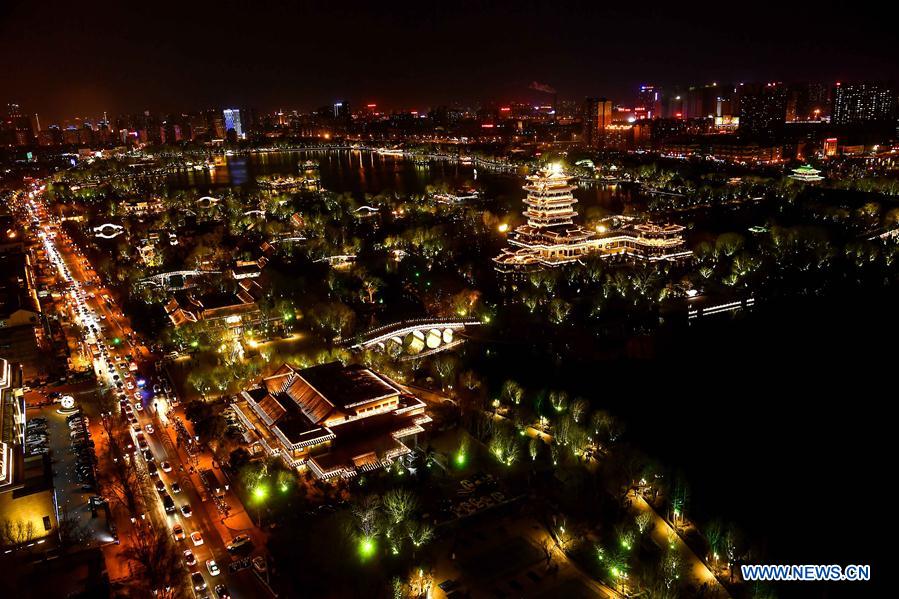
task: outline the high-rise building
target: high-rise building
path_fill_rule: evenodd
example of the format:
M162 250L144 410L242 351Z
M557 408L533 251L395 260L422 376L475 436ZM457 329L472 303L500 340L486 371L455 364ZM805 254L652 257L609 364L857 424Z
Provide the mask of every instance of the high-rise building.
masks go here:
M345 100L343 100L334 102L333 107L333 118L340 120L348 119L350 116L350 107L349 103Z
M613 106L611 101L606 98L587 98L585 102L583 123L585 144L589 147L597 148L601 148L605 146L605 138L606 130L612 122L613 112Z
M861 83L837 83L833 92L832 122L836 124L853 124L876 121L886 121L896 117L896 89L888 85L869 82Z
M652 85L641 85L636 100L634 108L635 116L636 120L647 119L652 119L661 116L661 93L659 89Z
M239 139L243 138L243 130L241 122L240 113L239 109L223 109L224 127L226 135L232 130L235 132L235 136Z
M787 100L786 87L780 83L761 83L751 84L741 84L738 91L739 107L739 133L749 136L768 139L777 137L783 130L786 119Z
M804 121L821 121L830 115L830 90L827 85L818 83L800 83L791 85L788 90L787 113L787 121L791 122Z

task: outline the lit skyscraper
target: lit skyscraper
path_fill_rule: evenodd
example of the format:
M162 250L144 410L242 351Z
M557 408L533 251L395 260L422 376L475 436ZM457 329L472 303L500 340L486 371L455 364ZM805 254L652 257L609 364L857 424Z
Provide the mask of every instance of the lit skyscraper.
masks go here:
M238 138L242 138L243 134L239 109L224 109L223 114L226 135L232 128Z
M845 84L837 83L834 90L833 101L832 121L836 124L846 124L888 120L895 116L896 94L894 89L888 86L875 83L855 83Z
M606 131L612 120L612 102L605 98L586 98L584 109L584 118L583 122L584 132L584 141L587 146L596 148L603 147L605 143L605 137Z
M636 101L634 109L636 119L651 119L660 116L661 95L658 89L652 85L641 85Z
M787 98L785 85L778 83L765 83L751 84L741 84L739 91L739 130L741 134L768 139L772 139L782 132L786 120Z

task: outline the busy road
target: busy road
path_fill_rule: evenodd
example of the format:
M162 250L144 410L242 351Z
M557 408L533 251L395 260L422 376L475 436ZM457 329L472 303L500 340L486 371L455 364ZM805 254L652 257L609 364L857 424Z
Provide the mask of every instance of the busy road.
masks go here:
M127 430L133 441L133 454L127 457L138 472L142 497L151 499L146 504L147 514L133 515L118 528L123 548L128 542L129 534L141 534L147 515L152 526L165 526L171 533L185 569L185 577L196 596L239 597L263 596L268 590L248 571L230 572L227 565L254 548L248 535L234 534L223 539L213 520L219 516L216 508L196 482L195 469L188 454L179 448L171 417L175 417L176 396L157 359L135 333L128 320L81 251L48 213L39 188L27 198L26 207L31 223L39 226L38 235L48 260L57 271L71 323L65 334L79 336L78 344L86 359L92 363L99 393L112 394L118 403L114 411L97 415L91 428L97 437L104 436L100 422ZM122 565L121 571L128 572L129 568ZM104 467L102 458L97 467Z

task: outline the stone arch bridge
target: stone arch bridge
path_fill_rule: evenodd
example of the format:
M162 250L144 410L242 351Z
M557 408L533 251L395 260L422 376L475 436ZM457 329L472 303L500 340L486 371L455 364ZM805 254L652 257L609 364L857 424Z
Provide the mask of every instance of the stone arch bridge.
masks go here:
M411 359L421 357L449 349L465 341L456 335L469 327L478 326L482 323L477 318L423 318L400 321L374 328L357 336L351 345L351 349L359 350L372 349L395 352L403 359Z

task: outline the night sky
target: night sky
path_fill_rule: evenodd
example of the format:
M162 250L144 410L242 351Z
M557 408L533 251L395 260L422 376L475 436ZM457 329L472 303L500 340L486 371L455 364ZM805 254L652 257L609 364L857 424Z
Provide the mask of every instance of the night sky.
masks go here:
M899 71L895 20L871 2L838 8L804 2L801 9L755 2L668 2L660 9L638 2L430 2L270 2L126 1L116 0L68 1L2 0L0 4L0 101L21 103L24 112L39 112L44 123L70 116L144 110L191 110L208 106L252 106L262 109L310 109L344 98L355 104L375 102L385 109L423 109L438 103L485 100L536 100L527 87L533 80L555 87L564 100L599 94L628 102L636 86L647 81L662 85L718 81L896 79Z

